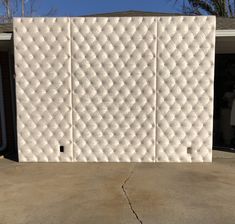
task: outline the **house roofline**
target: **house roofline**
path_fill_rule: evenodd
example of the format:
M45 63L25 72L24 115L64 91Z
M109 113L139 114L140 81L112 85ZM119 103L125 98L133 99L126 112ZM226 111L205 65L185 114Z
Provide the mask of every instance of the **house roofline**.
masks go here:
M216 32L216 37L235 37L235 29L217 29ZM12 32L0 32L0 38L1 42L3 40L11 40L12 36Z

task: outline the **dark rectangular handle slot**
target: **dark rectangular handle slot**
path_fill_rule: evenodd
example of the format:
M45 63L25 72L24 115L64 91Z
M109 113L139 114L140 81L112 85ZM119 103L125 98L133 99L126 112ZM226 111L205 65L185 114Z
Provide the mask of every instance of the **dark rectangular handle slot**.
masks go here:
M64 146L60 146L60 152L64 152Z

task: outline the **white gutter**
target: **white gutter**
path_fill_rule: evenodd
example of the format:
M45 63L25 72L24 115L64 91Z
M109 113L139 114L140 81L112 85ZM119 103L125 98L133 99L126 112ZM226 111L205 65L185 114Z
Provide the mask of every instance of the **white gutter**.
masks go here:
M12 34L13 33L0 33L0 40L11 40Z
M231 29L233 30L216 30L216 37L231 37L235 36L235 29ZM11 40L12 36L12 33L0 33L0 40Z
M235 29L231 29L229 30L216 30L216 37L224 37L228 36L226 37L232 36L230 37L235 36ZM0 40L11 40L12 34L13 33L0 33Z
M235 37L235 29L230 29L232 30L216 30L216 37Z

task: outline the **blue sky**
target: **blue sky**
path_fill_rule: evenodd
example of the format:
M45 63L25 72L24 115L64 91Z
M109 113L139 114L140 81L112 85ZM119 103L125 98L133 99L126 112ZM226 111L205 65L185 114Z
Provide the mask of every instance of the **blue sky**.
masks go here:
M175 4L175 0L38 0L37 7L38 10L37 15L42 15L47 12L49 8L54 7L57 9L56 16L71 16L91 14L97 13L108 12L118 11L135 10L147 11L158 12L180 12L179 3Z

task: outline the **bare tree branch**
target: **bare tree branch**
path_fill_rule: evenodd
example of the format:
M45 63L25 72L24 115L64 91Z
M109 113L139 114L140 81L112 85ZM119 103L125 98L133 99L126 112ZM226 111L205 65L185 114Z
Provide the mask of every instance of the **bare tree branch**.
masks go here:
M38 13L39 5L41 1L39 0L0 0L0 7L2 10L3 12L1 16L0 14L0 22L10 22L12 21L12 17L16 15L19 16L19 15L24 16L33 16L38 15ZM42 15L47 16L52 16L56 14L57 10L55 7L51 7L47 12L43 13L42 14ZM19 7L20 5L20 9Z
M183 12L186 14L192 14L196 15L201 14L207 14L225 17L230 17L235 16L235 0L231 1L233 0L183 0L183 3L181 7ZM180 1L178 0L171 0L174 1Z
M53 16L57 13L57 9L54 7L50 8L49 11L44 15L47 16Z
M25 5L25 1L23 0L21 0L21 16L24 17L25 13L25 9L24 11Z

